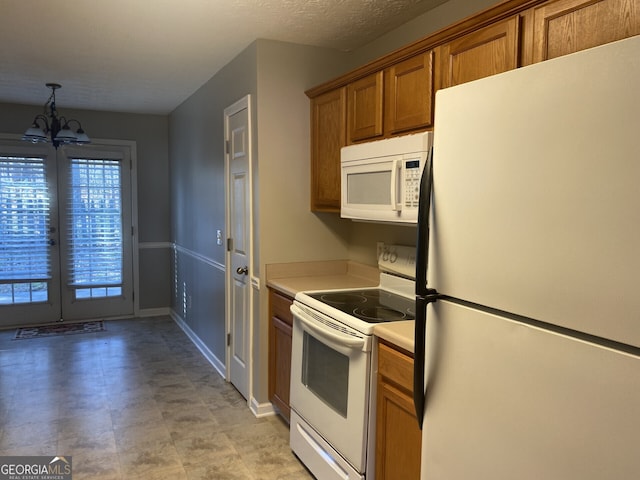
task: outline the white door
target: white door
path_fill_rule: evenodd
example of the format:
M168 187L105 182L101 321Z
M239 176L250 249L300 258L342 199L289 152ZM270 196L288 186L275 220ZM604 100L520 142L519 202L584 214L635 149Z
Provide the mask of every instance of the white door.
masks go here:
M11 147L3 145L0 154L0 327L52 322L61 319L60 290L60 272L58 226L57 175L55 151L50 148L21 145Z
M134 314L132 245L133 241L132 214L131 156L129 148L90 146L66 147L59 152L58 178L60 206L59 210L61 269L61 286L62 318L66 319L125 316Z
M250 345L251 302L250 279L251 269L251 196L250 150L251 146L249 122L249 95L225 110L226 176L227 206L226 210L228 239L226 267L227 317L227 378L245 398L249 399Z
M131 160L128 148L108 147L61 148L57 151L48 146L33 146L3 142L0 153L0 326L24 325L69 320L110 317L133 314L132 211Z

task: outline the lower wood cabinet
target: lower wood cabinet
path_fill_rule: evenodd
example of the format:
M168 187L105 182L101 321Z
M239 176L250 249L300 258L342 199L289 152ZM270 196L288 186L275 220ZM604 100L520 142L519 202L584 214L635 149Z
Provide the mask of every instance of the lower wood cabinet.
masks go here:
M420 479L421 446L422 434L415 416L413 401L413 358L407 353L391 347L381 342L379 345L378 356L376 439L376 468L375 479L380 480L400 480Z
M269 386L268 391L269 399L287 421L290 417L290 407L289 403L290 395L291 351L292 326L293 318L290 309L293 299L270 288L269 293Z

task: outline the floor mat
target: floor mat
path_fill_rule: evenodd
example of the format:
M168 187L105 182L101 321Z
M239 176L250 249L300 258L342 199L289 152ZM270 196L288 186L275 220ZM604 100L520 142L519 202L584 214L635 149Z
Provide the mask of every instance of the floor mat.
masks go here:
M34 327L24 327L18 328L14 339L25 339L45 337L61 335L67 335L98 332L105 331L104 323L101 319L100 321L94 321L75 323L65 323Z

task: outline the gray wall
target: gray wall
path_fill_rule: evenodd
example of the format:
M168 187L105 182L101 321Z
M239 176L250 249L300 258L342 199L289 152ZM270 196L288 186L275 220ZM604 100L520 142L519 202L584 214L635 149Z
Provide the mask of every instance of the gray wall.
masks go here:
M216 245L216 230L222 230L225 239L224 134L223 117L224 109L246 95L251 93L254 99L257 93L256 76L256 47L253 43L170 114L170 157L172 213L172 238L176 246L174 269L177 287L172 306L174 310L220 362L225 362L225 269L225 247Z
M134 140L137 146L138 233L140 242L139 259L140 280L139 301L141 309L167 309L170 305L171 292L170 277L170 218L168 146L168 117L159 115L144 115L65 109L63 105L58 105L60 112L66 116L79 119L86 132L94 139ZM43 107L0 103L0 132L21 135L31 124L35 115L42 112ZM43 88L43 104L48 92Z
M264 269L266 263L335 258L346 258L349 223L332 216L316 216L309 211L309 105L305 90L345 70L344 55L330 50L258 39L204 85L170 115L170 154L172 217L172 238L176 246L174 271L176 287L172 307L218 361L225 362L225 307L224 302L225 248L215 244L216 229L222 230L225 239L224 130L223 119L224 109L249 93L252 97L253 158L254 192L254 245L253 274L260 279L261 289L253 292L256 310L253 322L254 395L260 403L267 400L267 309Z

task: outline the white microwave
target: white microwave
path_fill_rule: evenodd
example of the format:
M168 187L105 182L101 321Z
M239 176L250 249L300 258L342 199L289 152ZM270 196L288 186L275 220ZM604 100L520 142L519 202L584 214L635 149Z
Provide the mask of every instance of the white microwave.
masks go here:
M432 144L432 132L423 132L388 139L346 146L341 149L341 217L360 221L383 222L402 224L417 224L420 179Z

